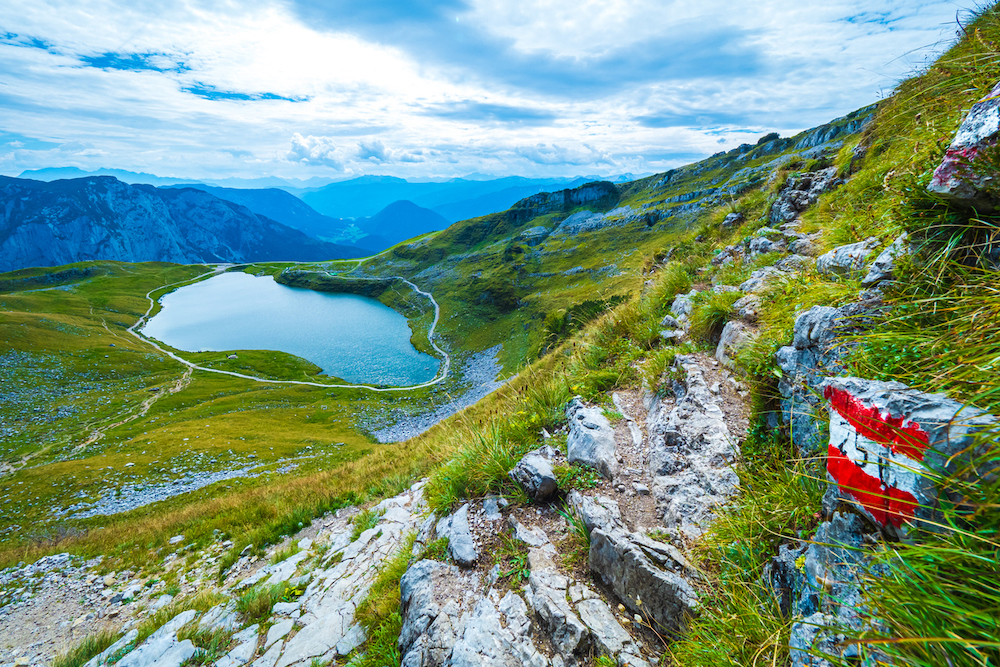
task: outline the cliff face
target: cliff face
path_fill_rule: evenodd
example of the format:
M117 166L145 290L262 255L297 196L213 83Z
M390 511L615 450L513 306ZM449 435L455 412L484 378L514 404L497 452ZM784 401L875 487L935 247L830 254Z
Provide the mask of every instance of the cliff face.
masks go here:
M0 177L0 272L31 266L51 266L90 260L161 261L180 263L261 261L268 260L316 260L357 256L362 253L352 248L321 242L240 206L195 189L163 190L144 185L129 185L108 176L45 182Z

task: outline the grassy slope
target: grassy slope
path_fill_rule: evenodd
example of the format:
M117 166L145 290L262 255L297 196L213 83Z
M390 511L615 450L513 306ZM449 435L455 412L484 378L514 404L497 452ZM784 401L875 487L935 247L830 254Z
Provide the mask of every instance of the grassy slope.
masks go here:
M179 393L167 391L183 380L183 367L141 344L124 331L146 310L145 292L202 274L203 267L101 263L77 267L14 272L0 278L0 330L9 343L3 374L16 390L0 408L11 431L4 439L3 459L19 470L0 479L0 563L63 548L93 553L113 547L145 561L145 549L178 532L205 534L215 527L247 542L271 540L288 515L307 515L384 488L383 477L402 484L458 448L462 439L435 434L455 431L453 422L407 445L373 447L356 421L394 409L411 410L457 389L455 384L419 392L381 395L363 391L274 386L196 371ZM698 210L648 226L643 222L548 240L536 249L514 239L526 227L556 225L569 211L509 222L500 214L467 221L361 263L359 274L408 276L435 294L443 310L439 330L446 348L459 357L503 342L502 360L509 372L524 367L544 344L551 346L601 309L636 292L654 255L692 235ZM768 164L789 151L788 141L725 154L676 171L666 186L653 177L625 187L620 204L670 212L713 183L745 187L768 172L733 177L736 170ZM51 510L112 493L127 485L164 483L183 473L261 464L265 472L291 457L298 466L292 473L230 480L129 513L79 520L51 516ZM314 379L317 368L303 360L280 353L241 351L236 361L219 352L181 355L208 367L289 379ZM431 316L425 299L398 285L378 298L410 316L416 341L422 341ZM520 300L508 313L482 298L484 287L513 285ZM136 413L154 386L161 390L147 414L116 427L108 427ZM256 274L278 274L290 264L262 264L243 269ZM505 399L496 396L470 413L495 414ZM104 437L82 447L94 428L108 429ZM332 262L323 269L355 269L359 262ZM546 315L562 314L561 326L546 328ZM574 326L566 326L565 311L576 314ZM310 480L334 478L339 482L310 485ZM304 487L316 492L295 496Z

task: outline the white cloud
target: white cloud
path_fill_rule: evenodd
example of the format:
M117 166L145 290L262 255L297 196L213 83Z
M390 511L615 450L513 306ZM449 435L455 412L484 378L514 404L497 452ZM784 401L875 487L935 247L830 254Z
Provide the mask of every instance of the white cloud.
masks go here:
M301 21L282 0L157 2L150 0L33 0L0 0L4 32L19 35L19 44L0 43L0 129L18 137L20 145L0 144L4 172L70 163L85 168L116 167L189 178L276 175L307 177L331 173L388 173L404 176L454 176L472 172L550 175L664 169L775 129L788 135L873 101L925 58L927 49L953 33L954 5L935 0L772 0L741 4L717 0L476 0L458 18L495 40L508 40L516 52L580 63L580 96L546 90L543 79L498 81L458 60L446 63L424 59L415 49ZM693 55L672 52L672 44L688 25L730 30L754 56L752 67L723 75L708 68L693 77L648 76L618 87L586 88L587 69L627 56L641 63L645 49L655 50L660 68L669 73L670 59ZM107 54L139 58L145 69L86 66L81 58L101 59ZM708 63L728 46L719 43L702 55ZM60 144L87 146L70 152L43 146ZM25 46L32 38L44 42L44 48Z
M344 168L343 158L341 152L330 137L316 136L311 135L304 137L296 132L291 139L291 148L287 155L288 161L311 165L320 165L340 171Z

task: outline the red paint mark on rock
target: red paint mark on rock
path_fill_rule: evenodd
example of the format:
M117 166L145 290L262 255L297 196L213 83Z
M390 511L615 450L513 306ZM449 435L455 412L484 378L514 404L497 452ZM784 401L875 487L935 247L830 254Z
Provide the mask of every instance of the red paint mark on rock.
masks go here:
M890 523L898 529L904 521L912 518L918 505L916 498L911 494L894 487L886 487L879 479L868 474L834 446L830 445L828 449L827 470L836 481L841 489L853 497L883 526Z
M864 405L859 399L842 390L827 385L824 395L839 414L843 417L863 436L877 443L887 445L895 452L919 461L923 460L925 451L929 445L929 436L916 422L904 426L905 417L882 416L877 408Z

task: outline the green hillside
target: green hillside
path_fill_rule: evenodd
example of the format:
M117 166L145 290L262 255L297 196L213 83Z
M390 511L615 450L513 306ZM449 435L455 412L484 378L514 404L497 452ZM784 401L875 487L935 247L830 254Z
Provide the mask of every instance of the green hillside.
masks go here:
M602 182L523 200L506 212L466 220L368 259L294 265L253 265L238 270L273 273L285 284L371 295L410 316L417 348L429 351L427 303L392 279L402 277L432 294L442 310L435 340L453 358L453 367L497 345L508 385L471 407L403 444L377 445L372 427L422 410L464 390L461 374L434 388L391 392L266 384L183 367L127 332L149 307L145 296L207 273L205 267L102 262L0 275L0 336L9 343L2 355L3 476L0 480L0 566L60 551L110 555L119 562L156 568L158 550L175 533L205 545L217 530L256 552L330 509L399 492L424 475L431 507L441 512L493 491L529 504L506 474L519 459L567 421L562 408L574 394L607 406L614 388L670 393L672 360L679 353L714 350L724 323L738 318L733 306L740 294L711 286L736 286L783 255L763 252L746 261L712 262L734 244L775 234L769 212L785 186L825 170L844 180L803 213L799 232L815 236L816 253L874 237L873 248L885 248L904 230L916 245L883 292L884 306L864 316L843 363L857 377L896 380L925 391L938 391L996 413L1000 405L996 237L1000 214L971 210L929 194L925 187L967 110L1000 80L1000 11L988 8L942 58L879 104L792 138L771 137L689 166L620 186ZM774 353L791 342L796 315L815 305L838 306L858 301L860 276L832 276L812 268L790 273L762 290L750 341L736 356L752 421L738 463L742 493L694 548L707 599L686 633L668 644L669 665L787 664L791 620L782 616L760 577L780 545L814 538L826 477L823 458L803 455L775 419L781 373ZM1000 659L999 491L996 434L986 434L975 469L938 481L950 494L943 524L906 542L883 541L864 603L878 622L843 639L860 647L856 664L905 664L995 665ZM253 465L258 476L224 480L126 513L71 519L72 504L166 482L177 475ZM317 381L315 366L282 353L242 352L234 365L222 353L178 354L201 365L274 378ZM674 297L697 287L689 340L677 346L660 334ZM391 627L392 604L371 623ZM220 560L220 574L236 555Z

